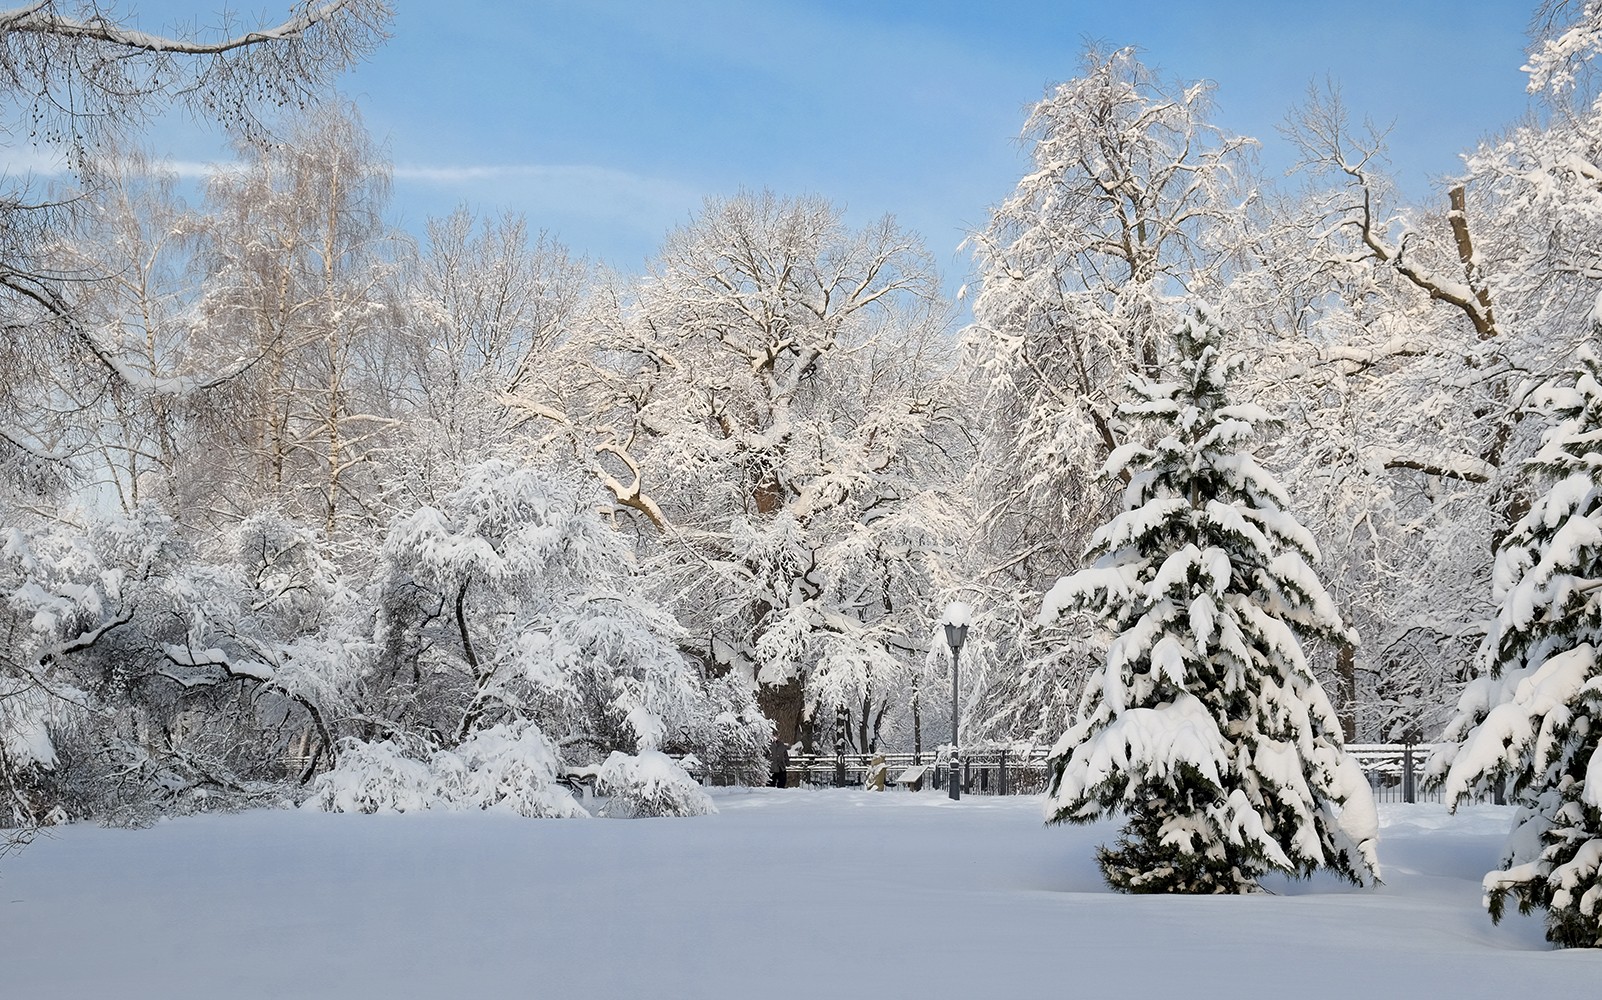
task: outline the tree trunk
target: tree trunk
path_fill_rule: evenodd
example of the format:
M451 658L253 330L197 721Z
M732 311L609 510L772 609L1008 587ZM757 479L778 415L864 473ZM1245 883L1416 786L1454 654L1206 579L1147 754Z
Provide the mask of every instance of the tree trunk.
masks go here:
M1338 682L1339 702L1337 710L1343 733L1344 742L1350 743L1356 740L1356 651L1354 646L1349 643L1342 643L1337 652L1336 670Z
M774 723L775 734L779 740L787 745L793 745L802 736L802 720L804 703L802 686L799 678L793 678L779 685L762 684L758 691L758 704L763 713Z

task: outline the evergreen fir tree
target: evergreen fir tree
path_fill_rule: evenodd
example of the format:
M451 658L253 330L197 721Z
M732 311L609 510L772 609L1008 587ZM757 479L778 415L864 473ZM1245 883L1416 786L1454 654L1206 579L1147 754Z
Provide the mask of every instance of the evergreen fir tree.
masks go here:
M1523 913L1547 909L1547 939L1564 947L1602 947L1602 757L1597 754L1602 728L1602 673L1597 652L1602 645L1602 362L1589 344L1578 352L1578 368L1532 394L1532 403L1551 423L1537 452L1522 468L1531 485L1551 483L1499 546L1493 580L1500 610L1481 652L1481 676L1466 689L1445 735L1446 744L1430 766L1454 808L1469 796L1492 789L1508 789L1519 809L1499 870L1485 876L1486 902L1493 920L1499 920L1510 896Z
M1051 752L1047 822L1088 822L1116 812L1128 817L1117 846L1100 848L1098 860L1109 886L1129 892L1229 893L1254 891L1269 870L1301 877L1326 867L1361 885L1378 877L1372 846L1377 826L1371 794L1357 765L1344 751L1338 719L1302 653L1306 639L1350 640L1331 601L1308 564L1318 557L1314 540L1289 512L1286 493L1245 448L1268 416L1257 406L1229 404L1225 385L1240 363L1221 354L1221 330L1199 307L1178 327L1178 382L1133 379L1136 399L1119 410L1127 422L1157 426L1156 444L1125 443L1109 459L1105 471L1129 476L1123 511L1093 536L1090 567L1058 581L1045 598L1040 621L1049 623L1071 608L1091 613L1113 633L1105 663L1086 687L1077 719Z

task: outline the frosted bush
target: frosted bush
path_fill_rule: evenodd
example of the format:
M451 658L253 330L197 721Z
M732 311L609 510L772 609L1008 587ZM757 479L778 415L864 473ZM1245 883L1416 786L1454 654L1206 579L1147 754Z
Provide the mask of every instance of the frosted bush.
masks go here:
M627 540L596 512L602 502L591 486L562 470L491 461L464 471L462 485L437 507L425 507L393 522L383 552L373 668L391 679L382 692L392 703L363 708L409 732L447 733L458 743L499 724L533 723L545 737L577 755L557 758L560 766L599 763L608 752L660 748L701 753L720 732L709 721L725 710L758 712L749 691L703 687L702 678L677 647L680 625L643 593L640 573ZM544 814L553 804L539 799L545 778L532 779L531 796L514 807ZM485 802L500 802L494 789L484 788ZM767 745L765 738L749 756L756 762Z
M613 752L599 769L596 791L608 800L601 810L602 816L621 817L694 816L717 812L710 798L679 763L661 752L648 750L635 755Z
M413 811L438 807L440 803L436 792L437 780L429 764L408 757L393 741L373 742L347 741L343 746L337 767L319 776L312 796L305 805L332 812L387 813Z
M505 811L532 818L571 818L589 815L557 781L561 766L557 752L535 725L521 723L497 726L475 734L453 750L436 750L426 762L408 755L390 740L377 743L347 742L336 768L320 776L307 806L335 812L405 812L425 809Z
M526 723L499 726L474 734L454 751L436 752L432 763L440 784L441 798L458 808L507 811L531 818L575 818L589 815L557 781L561 763L556 750L536 726Z

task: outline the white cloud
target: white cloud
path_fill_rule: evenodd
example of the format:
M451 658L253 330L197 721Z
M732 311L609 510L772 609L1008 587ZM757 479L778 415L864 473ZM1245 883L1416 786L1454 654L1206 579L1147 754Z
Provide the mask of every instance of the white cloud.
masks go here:
M502 204L512 203L534 216L548 213L631 222L655 228L682 218L701 204L703 192L676 181L600 166L524 164L439 166L406 164L392 168L397 188L412 184L425 185Z
M508 164L470 164L440 165L413 163L393 166L395 207L415 219L427 212L447 210L452 203L517 211L563 235L586 253L626 261L645 258L668 230L685 222L701 205L706 192L677 181L594 165ZM0 174L15 183L25 178L71 181L73 174L64 158L52 151L23 148L0 150ZM149 160L149 169L164 171L184 181L203 181L221 172L240 168L240 162L178 159Z
M0 151L0 172L9 177L33 176L48 177L64 176L68 173L65 161L59 154L25 146L20 148L7 148Z
M74 175L65 157L57 152L28 147L0 151L0 174L10 177L67 178ZM189 160L153 159L145 162L152 171L160 171L173 175L182 180L205 180L221 172L238 168L238 164L232 161L212 162Z
M157 168L171 173L184 180L204 180L222 172L240 169L241 165L235 161L217 162L208 162L184 160L158 160L153 162Z

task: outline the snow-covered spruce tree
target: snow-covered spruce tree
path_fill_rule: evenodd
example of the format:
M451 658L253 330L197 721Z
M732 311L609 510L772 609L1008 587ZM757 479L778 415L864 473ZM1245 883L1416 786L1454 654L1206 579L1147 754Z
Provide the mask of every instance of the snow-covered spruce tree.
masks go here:
M1486 904L1494 920L1499 920L1510 895L1523 913L1547 909L1547 939L1563 947L1602 947L1602 756L1597 755L1602 719L1602 533L1602 364L1593 341L1578 351L1578 370L1536 392L1531 400L1552 422L1537 453L1523 466L1527 477L1551 482L1498 548L1493 585L1501 608L1481 651L1481 676L1466 689L1430 770L1444 781L1445 798L1455 806L1473 794L1493 788L1508 788L1520 808L1499 869L1485 876Z
M1088 682L1076 721L1055 745L1049 763L1047 822L1088 822L1116 812L1128 816L1119 843L1097 853L1108 885L1129 892L1237 893L1255 891L1259 877L1273 870L1300 877L1326 867L1360 885L1376 878L1374 808L1368 786L1344 748L1337 716L1303 656L1304 639L1345 639L1345 628L1307 561L1317 557L1314 539L1287 510L1284 491L1245 448L1267 415L1257 406L1229 404L1225 385L1239 363L1223 356L1218 324L1199 307L1176 330L1178 382L1131 379L1136 398L1119 409L1125 420L1157 425L1156 444L1126 443L1115 450L1105 469L1128 477L1123 510L1092 537L1093 566L1058 581L1045 597L1040 622L1051 623L1070 608L1090 613L1113 633L1105 664Z

